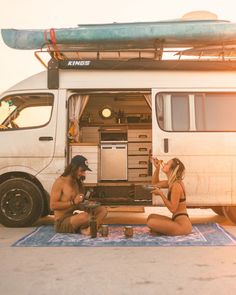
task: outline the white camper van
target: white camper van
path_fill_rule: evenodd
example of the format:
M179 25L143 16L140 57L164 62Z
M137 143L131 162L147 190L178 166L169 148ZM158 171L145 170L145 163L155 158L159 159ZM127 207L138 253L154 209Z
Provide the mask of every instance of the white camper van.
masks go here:
M179 157L186 167L187 206L193 208L211 208L220 215L224 215L236 223L236 62L231 60L161 60L157 58L144 58L139 54L139 58L122 57L118 54L114 57L94 58L88 55L80 60L69 57L61 60L52 55L47 70L28 78L14 86L0 96L0 143L0 222L7 226L27 226L48 213L48 200L52 184L56 178L63 173L65 167L74 155L81 154L87 158L92 171L87 173L85 185L92 192L91 198L109 206L113 205L153 206L151 193L144 186L151 183L152 167L150 161L150 154L166 161L174 157Z
M1 95L1 122L0 139L1 143L0 164L0 221L7 226L22 226L29 225L42 215L48 212L48 196L55 178L62 174L71 157L79 153L86 157L93 172L87 172L86 187L93 189L93 197L106 205L120 205L124 204L149 206L153 203L149 193L142 186L151 182L151 171L149 161L150 153L165 161L178 156L186 166L186 176L185 181L188 194L187 205L191 207L211 207L218 212L223 211L232 221L236 221L234 211L236 204L236 125L235 117L236 101L236 71L176 70L87 70L61 69L59 73L59 89L49 89L47 82L47 71L40 73L21 82ZM73 115L77 117L79 122L79 137L76 142L69 136L70 119Z

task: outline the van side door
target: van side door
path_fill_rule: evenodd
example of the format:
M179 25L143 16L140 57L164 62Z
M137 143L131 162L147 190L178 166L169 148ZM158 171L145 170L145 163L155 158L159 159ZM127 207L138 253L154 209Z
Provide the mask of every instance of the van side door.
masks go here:
M186 168L186 177L185 181L188 197L188 204L193 206L212 205L221 205L232 204L233 200L233 164L236 158L236 122L235 118L236 100L236 93L230 92L202 90L203 91L183 90L184 91L176 90L154 90L152 98L153 100L153 153L166 161L177 156L183 162Z

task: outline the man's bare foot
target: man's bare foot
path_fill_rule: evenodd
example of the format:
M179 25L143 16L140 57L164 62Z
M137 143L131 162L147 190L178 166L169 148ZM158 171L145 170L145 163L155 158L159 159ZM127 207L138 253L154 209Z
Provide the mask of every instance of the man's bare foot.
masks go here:
M88 228L84 228L80 230L81 234L88 236L90 235L90 227L86 227Z

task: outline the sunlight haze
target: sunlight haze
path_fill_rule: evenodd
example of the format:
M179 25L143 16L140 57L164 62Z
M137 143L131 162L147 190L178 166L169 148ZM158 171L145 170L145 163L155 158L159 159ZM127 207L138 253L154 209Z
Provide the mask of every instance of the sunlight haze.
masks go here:
M39 1L31 0L0 0L1 5L0 16L0 28L33 29L39 29L75 27L79 24L104 23L121 22L146 22L181 18L185 14L191 11L196 11L207 10L217 15L219 19L228 20L236 23L235 7L236 5L234 0L227 0L223 1L213 0L201 0L197 1L191 0L167 0L163 1L155 0L148 0L144 1L138 0L104 0L96 1L88 0L84 1L78 0L43 0ZM34 56L34 51L24 50L15 50L8 47L4 44L2 38L0 38L0 49L1 53L0 66L1 79L0 88L0 92L7 90L10 87L29 76L44 70L44 68Z

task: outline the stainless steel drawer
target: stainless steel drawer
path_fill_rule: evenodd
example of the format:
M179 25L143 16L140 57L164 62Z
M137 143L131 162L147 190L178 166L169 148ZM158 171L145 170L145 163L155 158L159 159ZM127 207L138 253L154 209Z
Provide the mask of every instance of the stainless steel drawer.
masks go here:
M101 144L101 180L127 180L127 143L118 143L114 144L104 143L105 144Z

